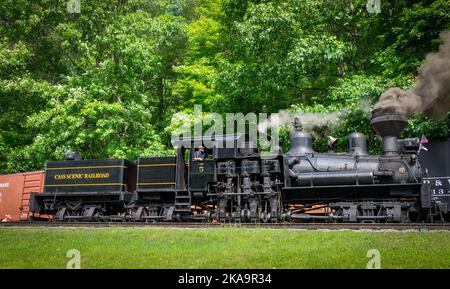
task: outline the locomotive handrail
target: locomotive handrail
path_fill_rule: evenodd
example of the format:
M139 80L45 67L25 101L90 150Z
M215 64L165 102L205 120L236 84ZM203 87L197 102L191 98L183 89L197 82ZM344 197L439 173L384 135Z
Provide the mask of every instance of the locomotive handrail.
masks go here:
M311 165L311 167L315 170L319 172L330 172L327 170L322 170L316 167L314 163L310 160L309 156L305 155L306 156L299 156L299 158L303 158L307 160ZM351 170L348 171L358 171L355 169Z

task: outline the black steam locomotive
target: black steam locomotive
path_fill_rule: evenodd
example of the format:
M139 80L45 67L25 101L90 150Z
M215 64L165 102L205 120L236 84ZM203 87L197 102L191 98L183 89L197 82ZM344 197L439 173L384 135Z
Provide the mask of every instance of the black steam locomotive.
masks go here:
M271 222L316 220L326 222L379 222L440 221L448 217L448 208L446 200L433 197L430 182L422 182L426 174L421 168L418 151L420 144L420 139L397 139L408 123L404 117L394 114L379 114L374 113L371 124L383 141L383 154L378 156L367 154L365 135L358 133L349 134L349 150L345 153L317 153L312 149L312 136L303 130L299 122L295 120L290 139L290 148L288 152L270 157L264 156L252 145L252 140L244 135L218 135L208 138L185 138L174 143L178 148L176 157L138 158L137 164L121 159L99 160L81 160L77 154L70 154L65 161L47 162L44 190L43 194L33 194L30 206L33 212L54 214L54 220L63 221L180 221L229 222ZM195 159L196 142L213 142L209 158ZM225 145L231 142L234 146Z

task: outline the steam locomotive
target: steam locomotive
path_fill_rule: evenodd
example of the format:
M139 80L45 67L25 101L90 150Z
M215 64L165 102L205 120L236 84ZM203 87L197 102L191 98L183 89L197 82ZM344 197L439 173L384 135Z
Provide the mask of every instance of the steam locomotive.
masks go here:
M380 222L441 221L448 217L448 208L446 200L432 197L430 183L422 182L427 173L421 168L419 156L420 142L419 138L397 139L407 124L406 118L401 115L374 112L371 124L376 133L383 139L383 155L368 155L366 139L362 133L353 133L348 136L349 150L345 153L318 153L313 150L311 134L303 130L301 123L296 119L290 137L290 149L285 153L269 157L263 156L246 135L217 135L207 138L183 138L174 143L177 148L177 155L172 157L155 157L139 158L136 164L123 159L93 160L81 160L78 153L68 154L66 161L47 162L45 173L44 193L33 194L30 203L31 211L42 214L53 214L56 221L153 221L254 222L312 221L331 222ZM194 158L197 143L213 143L209 158L199 160Z

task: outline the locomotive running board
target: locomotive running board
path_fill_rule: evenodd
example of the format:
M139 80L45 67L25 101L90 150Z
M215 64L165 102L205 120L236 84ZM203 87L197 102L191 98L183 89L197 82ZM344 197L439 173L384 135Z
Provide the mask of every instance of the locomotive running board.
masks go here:
M422 186L422 183L408 183L406 184L377 184L349 185L343 185L323 186L312 186L292 187L285 187L281 188L284 190L288 190L309 189L322 189L343 188L362 188L383 187L418 187Z
M283 200L287 201L290 200L322 200L333 199L339 196L342 197L342 196L352 198L371 198L375 197L379 198L381 197L385 198L412 197L420 195L421 183L412 183L408 184L381 184L359 185L346 185L324 186L292 187L282 187L283 196Z

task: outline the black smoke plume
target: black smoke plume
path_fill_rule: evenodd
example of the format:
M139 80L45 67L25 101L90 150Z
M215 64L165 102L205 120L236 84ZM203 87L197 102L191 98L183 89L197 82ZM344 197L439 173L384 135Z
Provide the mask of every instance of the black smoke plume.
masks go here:
M443 44L439 47L439 51L435 53L429 53L426 57L425 62L420 66L417 80L414 86L410 89L405 91L399 88L390 88L383 93L374 108L373 114L378 115L394 113L403 115L407 117L417 113L421 113L427 116L437 119L445 118L450 110L450 30L440 34Z

